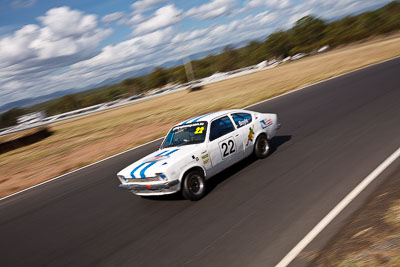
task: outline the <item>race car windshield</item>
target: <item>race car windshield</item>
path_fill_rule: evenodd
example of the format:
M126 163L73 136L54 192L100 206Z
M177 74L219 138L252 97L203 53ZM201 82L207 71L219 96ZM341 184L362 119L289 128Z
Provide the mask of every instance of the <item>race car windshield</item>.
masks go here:
M163 143L161 147L162 148L195 144L203 143L205 139L207 130L207 122L197 122L188 124L175 126L168 134Z

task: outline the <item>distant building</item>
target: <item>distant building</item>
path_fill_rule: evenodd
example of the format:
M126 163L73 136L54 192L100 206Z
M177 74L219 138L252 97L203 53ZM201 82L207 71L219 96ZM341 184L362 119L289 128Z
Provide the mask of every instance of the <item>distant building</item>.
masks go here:
M20 125L25 125L37 123L42 121L46 116L45 112L41 111L39 112L37 112L24 115L17 118L17 123Z

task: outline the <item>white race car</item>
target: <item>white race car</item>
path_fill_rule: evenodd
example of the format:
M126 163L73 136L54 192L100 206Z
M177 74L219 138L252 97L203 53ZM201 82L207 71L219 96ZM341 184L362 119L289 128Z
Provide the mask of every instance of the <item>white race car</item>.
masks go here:
M163 141L159 150L139 160L120 171L117 175L121 183L120 187L126 188L136 195L146 196L171 194L180 191L186 199L195 200L201 199L206 191L206 180L235 163L252 154L261 159L267 157L270 148L269 142L279 127L276 114L261 113L245 110L227 110L204 115L189 119L174 126Z

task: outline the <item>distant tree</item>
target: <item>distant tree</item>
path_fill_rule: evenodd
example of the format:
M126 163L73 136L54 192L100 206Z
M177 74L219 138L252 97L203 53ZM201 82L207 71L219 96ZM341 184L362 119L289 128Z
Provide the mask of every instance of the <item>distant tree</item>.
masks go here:
M71 95L67 95L60 98L55 102L46 107L46 113L50 115L53 115L62 113L74 110L80 108L80 103L76 95L74 94L69 94Z
M91 94L93 95L89 95L82 98L80 102L82 107L86 107L95 105L106 102L107 100L100 94Z
M392 2L378 10L381 16L381 17L385 18L385 23L382 25L380 25L379 33L387 33L396 30L400 29L400 1L392 1Z
M0 115L0 128L4 128L12 126L17 124L17 118L25 113L23 109L18 108L14 108Z
M61 108L63 112L71 111L80 107L78 98L73 94L72 94L61 97L59 103Z
M224 47L223 52L218 58L216 64L217 70L220 71L224 72L236 69L236 67L238 60L238 52L231 46L229 45Z
M159 67L158 67L153 70L153 71L149 76L149 84L151 88L156 88L167 84L168 82L168 78L167 73L163 68Z
M289 54L289 52L293 47L288 33L284 31L278 31L268 36L264 43L265 49L269 56L276 57L287 57Z
M130 78L122 81L121 84L124 88L125 93L129 94L130 95L137 94L143 91L145 87L142 79L138 78Z
M266 59L267 55L264 48L263 47L263 43L261 42L255 41L251 41L248 45L240 49L239 50L240 57L239 60L238 64L240 67L244 67L254 65Z
M217 71L216 63L217 61L217 56L213 55L209 55L205 58L200 60L192 61L193 71L194 69L194 74L196 78L203 78L211 75Z
M113 101L111 100L115 100L119 98L124 94L120 87L111 87L107 94L107 99Z
M294 47L308 47L318 43L323 37L326 26L325 22L321 19L310 16L305 16L297 21L294 26L289 32Z
M337 21L333 22L327 25L327 26L324 30L324 36L321 42L321 45L329 45L334 47L338 45L354 41L355 40L361 39L358 23L358 18L349 16Z
M173 68L165 71L167 71L168 72L167 76L170 77L170 80L175 82L186 83L187 81L187 77L185 71L184 66L181 66Z
M366 35L370 35L372 33L379 33L381 26L385 24L385 20L384 16L381 16L378 11L370 11L372 12L367 12L361 15L360 18L360 23L361 29L365 31Z

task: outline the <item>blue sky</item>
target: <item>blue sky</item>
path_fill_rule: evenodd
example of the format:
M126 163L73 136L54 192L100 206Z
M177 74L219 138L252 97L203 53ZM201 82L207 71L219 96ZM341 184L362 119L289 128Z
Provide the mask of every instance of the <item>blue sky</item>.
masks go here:
M124 73L149 66L154 66L192 54L232 43L264 37L279 28L284 29L291 27L294 22L306 15L313 14L326 19L331 19L373 8L389 3L390 0L208 0L185 1L149 0L130 1L122 0L105 1L91 0L0 0L0 105L20 99L48 94L56 91L91 86Z

